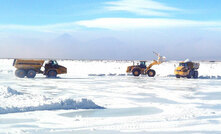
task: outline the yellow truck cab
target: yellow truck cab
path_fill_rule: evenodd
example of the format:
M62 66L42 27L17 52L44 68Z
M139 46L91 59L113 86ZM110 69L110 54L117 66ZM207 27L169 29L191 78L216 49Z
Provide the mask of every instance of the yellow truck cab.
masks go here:
M199 63L195 63L187 59L187 60L184 61L179 63L179 65L175 70L174 72L176 76L176 78L184 77L191 78L198 78L198 70L196 69L199 69Z

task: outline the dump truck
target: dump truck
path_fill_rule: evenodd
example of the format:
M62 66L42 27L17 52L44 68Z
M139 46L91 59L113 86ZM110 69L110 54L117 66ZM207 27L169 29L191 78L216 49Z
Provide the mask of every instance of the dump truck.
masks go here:
M200 64L198 63L193 62L188 59L187 60L180 62L178 67L176 68L174 72L177 79L178 78L182 77L191 78L198 78L198 71Z
M146 63L146 61L140 61L140 63L136 65L133 64L132 66L128 66L126 71L127 73L131 73L135 76L139 76L140 74L144 75L148 75L150 77L154 77L156 74L155 70L151 69L152 67L152 66L161 64L161 63L165 61L166 57L162 56L160 56L160 54L153 52L157 55L158 59L157 60L153 60L153 62L147 66Z
M48 77L57 77L57 74L66 74L67 72L67 68L58 64L56 60L49 60L48 63L46 63L45 62L45 60L41 60L23 59L15 59L13 63L13 66L16 68L15 75L20 78L24 78L26 76L28 78L33 78L37 75L35 74L42 74L47 76ZM41 69L43 66L44 64L44 69L43 72Z

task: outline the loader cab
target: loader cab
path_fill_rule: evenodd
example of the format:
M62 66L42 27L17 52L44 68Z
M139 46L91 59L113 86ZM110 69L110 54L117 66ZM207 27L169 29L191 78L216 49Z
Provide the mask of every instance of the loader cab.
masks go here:
M146 61L140 61L140 63L139 67L144 68L146 68Z

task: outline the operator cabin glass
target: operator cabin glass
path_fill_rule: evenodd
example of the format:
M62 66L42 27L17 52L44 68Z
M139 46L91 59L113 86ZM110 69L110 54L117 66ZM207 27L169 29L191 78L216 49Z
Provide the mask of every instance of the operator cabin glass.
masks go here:
M53 64L53 65L57 65L57 63L54 59Z
M142 61L141 60L140 65L146 65L146 62L144 61Z
M180 63L179 66L189 67L187 65L187 63Z

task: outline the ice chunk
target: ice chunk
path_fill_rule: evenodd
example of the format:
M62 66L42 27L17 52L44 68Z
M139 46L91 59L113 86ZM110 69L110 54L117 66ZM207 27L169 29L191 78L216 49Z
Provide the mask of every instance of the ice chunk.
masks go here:
M76 99L78 100L71 98L62 99L60 98L49 98L45 96L30 94L23 93L9 87L1 87L0 94L0 101L3 102L5 102L0 104L0 114L14 113L19 112L27 112L31 111L48 110L60 110L79 109L103 109L104 107L99 106L94 103L93 101L86 98Z

